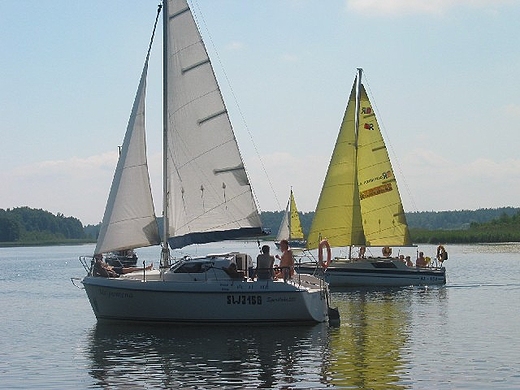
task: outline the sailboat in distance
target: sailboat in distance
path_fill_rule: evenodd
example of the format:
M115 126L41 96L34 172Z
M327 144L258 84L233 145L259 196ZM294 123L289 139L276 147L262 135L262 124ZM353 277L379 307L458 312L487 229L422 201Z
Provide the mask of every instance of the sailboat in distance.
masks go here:
M277 235L275 243L279 249L281 239L282 240L287 240L290 247L297 248L304 248L306 244L297 207L292 188L291 189L289 199L285 210L282 219Z
M220 89L199 30L186 0L164 0L158 10L150 44L109 196L94 256L80 258L89 273L81 280L96 317L101 320L188 323L312 323L328 321L330 292L322 279L307 275L297 275L289 280L261 279L248 274L250 265L258 253L238 252L221 253L198 257L172 258L170 249L183 248L190 245L263 235L259 213ZM146 154L145 129L145 101L148 66L153 39L161 10L163 14L163 222L160 230L152 199ZM107 268L101 259L104 253L160 244L160 269L131 272Z
M417 267L413 264L406 262L405 254L412 255L412 243L396 181L387 150L372 106L361 80L363 70L359 69L351 92L343 120L323 185L311 227L307 239L307 250L318 249L318 260L324 271L324 278L332 287L359 286L396 286L442 284L446 282L445 269L442 265L444 257L440 255L435 268L431 263L424 267ZM348 247L348 257L332 259L332 247ZM299 272L314 273L316 266L311 263L304 263L299 268ZM392 247L398 247L404 258L392 257ZM359 247L359 252L353 256L352 247ZM371 255L375 246L381 255ZM406 252L406 246L410 252Z

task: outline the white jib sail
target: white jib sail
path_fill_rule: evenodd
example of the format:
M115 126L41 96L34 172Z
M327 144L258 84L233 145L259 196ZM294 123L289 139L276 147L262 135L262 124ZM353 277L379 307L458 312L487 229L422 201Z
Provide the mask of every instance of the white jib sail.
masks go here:
M148 246L158 244L160 241L153 203L146 156L145 115L146 78L148 65L148 61L146 61L132 110L108 199L95 253L102 253L117 250Z

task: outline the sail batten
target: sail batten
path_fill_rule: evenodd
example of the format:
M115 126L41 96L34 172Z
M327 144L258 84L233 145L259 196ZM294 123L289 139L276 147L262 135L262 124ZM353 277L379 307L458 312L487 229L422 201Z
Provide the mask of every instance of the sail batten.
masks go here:
M220 111L215 113L208 116L209 117L203 118L199 120L198 121L199 124L203 124L205 122L213 119L225 114L227 114L227 110L222 110Z
M192 65L182 69L181 71L182 73L186 73L194 69L203 65L208 64L210 63L209 59L206 59L194 64L192 64Z

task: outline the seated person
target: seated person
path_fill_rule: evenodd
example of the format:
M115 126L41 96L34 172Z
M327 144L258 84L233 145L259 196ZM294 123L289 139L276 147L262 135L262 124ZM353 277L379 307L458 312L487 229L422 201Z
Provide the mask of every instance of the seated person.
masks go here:
M111 266L105 262L104 262L101 254L96 254L94 257L95 262L93 272L93 276L112 277L119 277L120 275L129 273L137 271L147 270L151 270L153 267L153 263L146 267L115 267Z
M405 258L406 262L406 265L409 267L413 267L413 262L411 260L410 256L406 256Z
M274 257L269 254L270 248L267 244L262 247L262 253L257 256L257 266L255 271L255 275L258 279L265 280L273 278L273 273Z
M419 256L416 261L416 267L426 267L427 265L426 259L424 258L424 254L423 252L419 252Z
M231 278L236 279L243 279L244 277L244 273L237 270L237 265L235 264L237 263L231 262L229 266L226 269L225 267L223 268L224 270Z
M382 248L382 251L383 257L391 257L392 253L392 248L388 247L390 246L386 246Z

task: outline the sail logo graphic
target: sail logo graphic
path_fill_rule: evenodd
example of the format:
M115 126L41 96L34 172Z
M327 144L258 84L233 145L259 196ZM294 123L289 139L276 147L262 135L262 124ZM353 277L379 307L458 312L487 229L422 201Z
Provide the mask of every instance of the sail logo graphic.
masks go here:
M375 115L370 105L367 107L361 107L361 116L362 114L365 118L369 116L373 116ZM363 128L367 130L374 130L374 124L372 123L364 123Z
M379 176L368 179L359 184L361 187L361 185L365 185L376 181L380 181L390 179L394 176L393 175L392 171L388 171L384 172Z
M389 192L393 190L392 185L391 183L386 183L379 186L360 192L360 200L375 196Z

